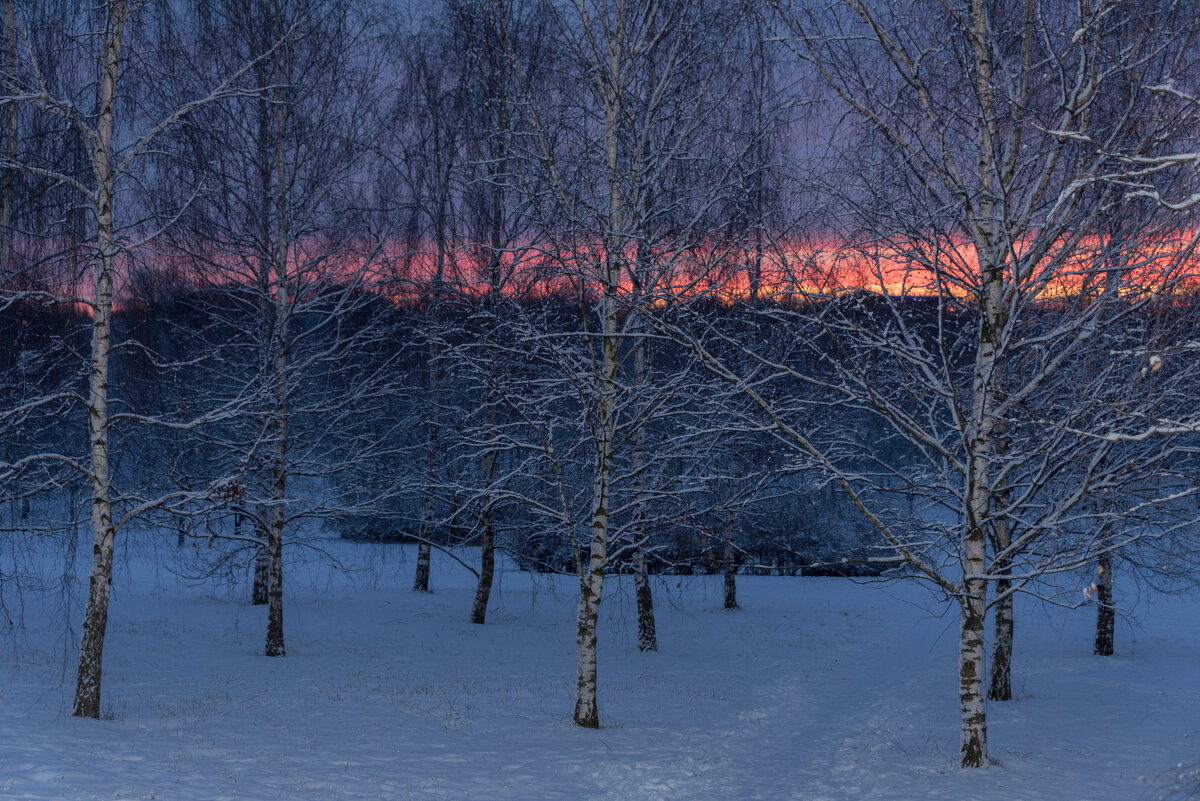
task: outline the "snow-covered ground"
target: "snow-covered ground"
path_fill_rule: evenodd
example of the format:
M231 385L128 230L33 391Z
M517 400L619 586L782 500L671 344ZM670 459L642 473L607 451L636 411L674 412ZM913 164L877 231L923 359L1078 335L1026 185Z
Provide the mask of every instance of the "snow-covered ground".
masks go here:
M296 551L286 582L287 657L262 657L266 610L247 605L245 583L183 583L167 569L178 558L171 547L128 554L118 571L105 656L104 721L70 717L74 639L56 606L62 596L26 594L23 631L5 639L0 669L0 798L7 799L397 799L844 799L1060 801L1160 799L1167 791L1172 768L1200 760L1200 598L1163 596L1141 604L1118 624L1116 658L1091 656L1092 611L1065 612L1028 602L1019 607L1014 684L1019 700L988 709L993 767L973 772L957 769L956 618L934 605L925 590L908 584L861 586L839 578L739 578L740 611L721 610L720 577L671 578L656 586L660 654L637 652L632 592L615 579L602 608L600 701L604 728L594 732L572 726L575 595L570 578L501 573L486 627L468 624L473 578L449 559L435 558L432 596L409 591L412 556L404 547L328 542L348 571Z

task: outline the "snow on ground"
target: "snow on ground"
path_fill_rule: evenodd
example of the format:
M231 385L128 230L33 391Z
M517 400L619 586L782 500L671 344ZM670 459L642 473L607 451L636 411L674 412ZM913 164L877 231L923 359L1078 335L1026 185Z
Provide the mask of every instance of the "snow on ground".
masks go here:
M1028 602L1019 608L1014 702L989 706L990 742L996 765L976 772L957 769L956 621L913 584L861 585L835 578L740 577L738 612L721 610L720 577L669 578L656 587L660 654L637 652L632 588L612 579L602 610L600 702L604 728L593 732L572 726L575 595L571 580L506 571L500 576L486 626L468 624L473 577L445 557L435 559L431 596L409 591L412 555L404 546L326 542L349 571L310 557L290 565L285 587L286 658L262 657L266 608L248 606L244 582L184 583L163 566L178 560L171 548L128 555L117 575L105 661L103 702L109 719L94 722L70 717L75 644L51 593L44 609L27 598L23 631L5 640L0 668L0 799L162 799L166 801L390 799L874 799L970 801L1128 801L1163 797L1168 769L1200 760L1200 598L1161 597L1118 624L1118 656L1106 659L1091 656L1092 610L1069 613Z

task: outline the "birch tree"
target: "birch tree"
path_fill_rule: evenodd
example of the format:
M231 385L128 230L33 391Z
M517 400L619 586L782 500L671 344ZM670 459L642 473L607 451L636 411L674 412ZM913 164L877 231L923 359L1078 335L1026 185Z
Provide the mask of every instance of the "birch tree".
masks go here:
M475 360L477 371L484 381L480 464L483 481L489 487L480 500L478 524L481 555L479 575L470 618L473 623L484 624L494 579L497 519L501 509L490 487L507 473L497 469L505 454L492 446L504 424L503 405L497 393L507 361L498 358L506 328L504 321L514 301L520 303L520 290L513 281L528 249L527 217L520 214L514 201L513 174L516 82L509 70L515 70L524 86L539 86L551 55L541 40L545 21L536 7L512 2L492 3L465 2L453 4L456 24L463 33L473 76L469 119L469 153L473 166L464 190L471 242L475 243L471 260L477 267L475 282L485 288L478 310L482 360Z
M712 180L707 192L690 183L673 184L687 158L702 163L697 151L707 111L720 103L719 75L730 31L741 22L736 10L725 13L691 2L588 2L545 7L555 35L579 81L566 91L535 96L522 85L523 109L531 130L522 169L535 173L547 191L533 199L551 259L572 286L586 312L581 321L582 360L555 346L549 357L574 388L587 415L592 484L587 538L580 543L580 599L576 640L578 671L574 723L591 729L601 725L597 697L597 626L605 576L615 559L644 547L637 509L645 502L647 445L638 435L671 396L670 392L647 396L626 390L647 378L642 315L653 299L667 293L682 261L695 257L700 223L728 178L728 153L706 154ZM639 643L654 648L648 592L642 589ZM619 464L629 457L630 503L621 501ZM581 161L578 154L600 153L596 162ZM646 587L644 566L637 566L638 584ZM638 412L633 404L639 396L647 403Z
M398 95L394 122L402 132L402 159L408 177L409 195L414 203L406 261L412 289L423 301L427 317L423 330L427 342L426 375L425 453L420 457L424 465L421 518L413 590L429 593L431 547L438 537L439 466L445 459L442 425L445 389L439 386L443 364L442 316L446 313L450 290L457 286L455 267L463 233L458 219L460 211L470 95L469 61L459 61L464 50L469 51L465 33L457 27L450 10L434 17L416 31L399 34L405 42L401 68L403 86Z
M283 545L298 540L303 523L348 511L330 476L368 461L384 444L367 445L367 426L357 424L356 413L385 390L387 361L397 352L389 346L382 360L372 362L363 355L386 341L382 320L386 304L375 295L387 223L355 210L370 210L367 131L376 131L371 102L374 91L369 18L356 17L345 3L255 5L232 0L220 6L207 36L230 43L225 59L253 63L256 92L239 103L209 109L179 136L197 157L185 170L183 183L207 186L173 233L169 257L180 261L197 286L205 313L221 327L230 356L221 361L225 381L216 380L208 392L226 406L232 397L249 397L236 423L213 433L206 447L213 461L205 468L222 491L207 499L254 523L252 532L220 531L222 537L247 544L256 556L256 593L265 584L267 613L265 655L284 656ZM208 514L202 504L190 513Z
M90 244L85 276L59 285L51 297L86 306L91 318L86 390L78 397L87 418L87 446L83 457L65 453L39 455L37 459L66 465L85 476L89 484L93 556L80 650L74 709L75 716L99 717L103 654L116 534L121 525L146 510L164 505L170 498L130 499L116 515L111 452L113 423L160 422L123 411L115 415L110 408L110 363L113 350L113 309L118 275L137 242L121 213L136 195L137 170L156 154L153 147L161 135L197 109L240 92L238 70L180 104L178 96L170 106L131 108L125 55L131 35L142 32L134 18L143 8L120 0L109 0L96 9L56 17L53 23L43 16L63 9L39 8L15 22L19 31L44 30L68 22L58 39L72 50L37 50L25 36L6 77L4 107L21 104L37 116L61 118L80 143L89 168L84 175L30 158L5 165L71 188L89 217L85 224ZM69 58L79 58L94 69L75 70ZM139 64L152 70L154 62L143 54ZM140 43L152 50L152 42L147 38Z

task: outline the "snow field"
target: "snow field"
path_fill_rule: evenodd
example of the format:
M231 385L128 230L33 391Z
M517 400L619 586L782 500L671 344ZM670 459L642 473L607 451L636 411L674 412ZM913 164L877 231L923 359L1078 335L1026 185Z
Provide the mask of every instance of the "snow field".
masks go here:
M131 548L117 573L105 656L104 721L70 717L75 646L54 599L27 602L23 629L10 638L0 668L0 799L163 799L174 801L377 799L723 799L1019 801L1130 801L1163 797L1171 767L1200 760L1200 600L1193 596L1147 600L1118 623L1116 658L1091 656L1092 610L1067 612L1026 601L1018 606L1013 702L988 707L993 767L975 771L957 769L956 618L915 584L859 585L837 578L739 577L740 611L721 610L720 577L665 577L655 585L661 653L639 654L631 581L610 577L601 614L600 689L601 731L573 727L575 586L573 579L501 571L486 626L468 624L473 576L436 552L431 596L410 592L412 555L405 546L323 542L345 570L305 551L293 551L285 578L286 658L262 657L266 609L248 606L245 577L198 583L182 581L167 568L186 566L173 548Z

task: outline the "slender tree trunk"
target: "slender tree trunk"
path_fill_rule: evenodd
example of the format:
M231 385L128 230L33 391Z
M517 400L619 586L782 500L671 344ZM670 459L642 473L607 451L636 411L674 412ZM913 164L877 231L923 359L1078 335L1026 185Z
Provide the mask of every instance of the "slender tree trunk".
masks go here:
M601 343L603 353L598 377L597 434L591 538L586 574L581 577L577 638L578 681L574 721L580 727L599 728L599 715L597 701L597 626L607 558L607 539L609 524L609 498L613 460L614 406L618 357L615 280L609 280L604 301L604 336ZM615 268L609 266L609 278L613 279Z
M574 721L580 727L599 728L599 715L597 701L597 626L607 558L607 540L609 525L609 498L612 474L616 376L618 367L617 306L616 292L619 269L613 262L617 257L618 248L606 248L609 261L603 304L604 332L600 345L602 351L597 378L596 454L590 548L586 572L581 578L577 638L578 681Z
M430 393L430 404L426 458L426 485L423 501L423 509L417 562L414 574L413 590L425 593L430 592L430 581L431 543L434 532L433 520L435 509L434 485L436 472L439 437L438 407L436 395L438 385L437 366L438 351L436 341L431 341L427 380ZM434 303L438 302L435 296Z
M485 41L488 76L486 96L487 106L495 115L495 123L487 138L488 164L488 179L490 186L488 279L489 293L486 302L491 322L489 335L496 330L499 316L498 307L503 298L502 255L506 228L503 187L507 173L508 92L501 44L490 37L501 35L498 27L489 30ZM472 623L484 624L495 572L495 553L494 518L491 489L498 454L489 449L484 456L484 475L488 490L484 502L480 573L472 613ZM497 424L496 404L500 365L489 346L488 360L489 382L486 400L485 428L489 437L495 435ZM493 10L501 16L506 12L499 3ZM501 18L494 17L490 20L498 26L502 24Z
M285 655L283 620L283 574L282 551L287 483L287 451L289 384L289 330L290 304L288 278L288 264L290 249L290 236L288 228L287 167L285 144L286 129L284 87L290 70L284 63L284 53L277 51L275 57L276 104L275 109L275 160L276 178L275 209L277 232L274 268L276 272L275 303L274 391L272 417L274 448L271 469L271 500L267 538L268 580L268 621L265 655L272 657Z
M111 323L114 259L116 251L113 197L115 174L110 162L115 100L126 8L124 0L111 0L107 10L100 103L92 161L97 184L96 206L98 258L89 374L88 423L90 450L90 484L92 508L93 558L81 643L73 715L98 719L100 713L100 703L103 651L107 622L116 531L112 515L109 467L108 366L111 347Z
M729 486L729 506L726 511L724 520L725 540L723 559L724 591L724 608L730 610L739 608L737 600L736 585L736 575L740 564L741 558L734 546L735 532L735 517L733 509L734 499L738 496L741 474L741 460L736 450L731 454L732 470ZM756 300L756 283L751 281L752 300Z
M494 528L492 512L489 508L483 514L483 523L481 535L481 566L479 579L472 609L471 622L477 624L485 624L487 607L493 582L495 561L494 552Z
M107 623L116 530L113 521L110 497L111 489L108 460L107 378L110 349L110 316L112 293L112 258L101 253L97 284L89 384L88 422L90 443L90 483L92 506L93 558L80 652L74 710L74 716L99 718L103 650Z
M256 101L256 161L258 172L258 226L259 246L256 275L258 367L265 383L274 368L275 327L278 322L277 304L272 292L272 278L276 271L275 233L273 223L275 200L274 176L279 169L278 138L281 134L272 130L272 97L264 92ZM269 541L270 513L266 500L273 495L266 455L256 447L251 456L250 473L256 500L252 522L253 535L257 541L254 556L251 605L264 606L269 604ZM255 68L256 79L260 87L276 83L277 67L263 60ZM259 419L263 425L268 425L272 418L275 400L264 397ZM261 28L260 52L268 51L276 24L269 24Z
M494 538L494 519L489 496L482 514L481 549L481 566L471 616L471 622L477 624L485 624L487 607L493 583L495 567ZM484 470L485 480L490 482L494 474L496 455L495 451L488 451L484 458ZM494 430L495 422L494 401L489 390L486 424L489 431Z
M483 464L484 479L489 488L484 500L481 537L481 564L471 617L472 623L483 624L486 618L486 613L494 578L495 564L494 541L494 519L490 486L493 479L498 455L496 451L490 449L484 453ZM487 300L489 314L494 324L496 318L496 305L500 298L499 256L500 248L500 210L495 205L499 202L493 190L492 252L489 265L490 287L491 292ZM496 392L494 388L498 378L498 363L489 357L489 383L485 400L485 428L490 434L496 430Z
M591 352L596 400L593 434L595 459L590 543L586 571L581 576L577 639L578 680L574 722L581 727L598 728L600 724L597 700L597 626L608 554L609 508L615 445L617 380L621 338L618 323L618 307L623 255L630 239L618 176L619 160L619 116L622 99L623 65L628 34L624 0L618 0L613 12L615 28L607 32L609 61L601 82L605 115L605 132L609 198L608 228L603 238L600 311L601 320L600 353Z
M995 583L996 601L994 607L994 637L988 695L989 700L1002 701L1012 700L1011 671L1015 622L1011 586L1011 562L1007 559L999 559L993 566L992 572L1001 576ZM1000 516L993 521L994 550L998 553L1008 548L1012 541L1011 521L1005 516ZM1006 421L998 420L996 426L996 452L998 460L1002 462L1009 452L1011 444ZM1002 488L995 493L996 505L1002 510L1008 506L1010 498L1009 491Z
M285 655L283 620L283 590L282 547L283 509L277 508L272 510L270 527L266 549L268 564L268 624L265 655L273 657Z
M976 361L975 384L972 412L975 430L970 440L967 508L961 552L964 577L959 601L961 608L959 671L962 736L961 747L961 763L963 767L981 767L988 763L984 673L984 633L987 585L986 576L987 541L986 528L991 507L990 464L992 445L992 396L986 376L995 366L995 321L989 314L991 301L998 299L991 291L998 291L999 271L989 266L985 271L985 319L981 326L980 347Z
M267 531L266 553L267 561L268 623L265 653L268 657L285 655L283 620L283 579L282 548L284 527L287 474L287 391L286 371L288 364L287 331L287 301L288 290L282 266L277 291L279 316L277 349L275 367L275 408L273 413L274 454L272 466L272 502L268 511L269 524Z
M489 122L485 140L487 180L490 192L487 224L489 243L488 274L488 293L485 303L490 321L485 338L487 348L488 388L486 401L485 436L492 437L497 433L497 398L501 367L494 355L500 348L491 338L497 330L505 295L506 278L503 254L509 230L505 204L505 187L509 182L509 114L511 94L507 76L507 32L509 9L502 3L493 4L484 25L485 31L479 40L482 48L481 60L487 64L484 103ZM484 500L484 529L481 541L481 567L472 619L483 624L493 582L495 566L495 544L493 494L493 482L498 454L490 449L484 456L484 472L487 488ZM539 552L537 569L543 571L547 569Z
M285 655L283 621L283 585L282 548L284 526L287 471L286 457L287 416L286 412L287 394L285 375L287 365L286 322L280 321L281 330L276 361L276 406L274 412L274 455L272 467L272 502L268 512L269 523L266 537L268 622L265 652L266 656L281 656ZM281 312L286 303L287 285L281 280L279 289Z
M981 767L988 763L984 673L984 633L987 585L986 575L987 533L991 501L990 465L993 433L992 408L994 399L987 376L995 367L996 318L991 313L999 299L1000 272L992 264L985 268L985 306L975 370L975 387L971 413L974 427L970 441L967 506L961 553L964 576L959 601L961 608L959 671L962 726L961 761L962 767Z
M259 201L258 217L260 244L256 276L258 313L257 334L259 369L264 377L271 374L276 306L272 301L271 282L274 271L273 226L274 173L278 169L276 147L273 141L277 135L272 131L271 97L264 92L257 100L257 153ZM253 532L258 542L255 548L251 605L266 606L269 601L269 536L270 518L268 508L263 501L254 507ZM250 469L256 496L261 501L272 496L265 455L256 448L251 458ZM259 86L274 83L269 65L264 63L255 69ZM263 424L271 419L273 401L264 399L261 412ZM269 46L271 26L264 26L262 32L263 40L259 45L264 52Z
M984 671L984 637L987 585L987 534L994 499L990 468L993 455L997 390L1002 378L1001 340L1007 321L1004 300L1004 239L998 203L1001 196L994 159L996 121L990 45L990 7L985 0L972 0L970 14L973 79L981 111L976 173L981 189L976 205L975 226L975 247L982 281L979 342L975 358L968 438L967 508L961 552L964 577L960 596L961 616L959 669L961 717L961 763L963 767L981 767L988 764Z
M1103 553L1098 560L1098 574L1096 582L1097 618L1094 654L1102 656L1110 656L1114 655L1115 608L1113 604L1113 571L1111 554Z
M424 506L420 534L421 540L418 544L418 554L413 583L413 590L426 593L430 592L430 571L431 553L430 540L433 530L434 499L431 492L427 492L424 499Z
M578 664L577 697L573 719L578 726L589 728L600 728L597 696L597 628L599 608L604 579L605 542L602 534L598 536L596 530L598 525L603 526L594 515L592 540L586 577L580 583L580 600L577 629L577 660Z
M968 581L965 590L966 596L960 600L961 614L959 670L960 676L960 698L962 722L961 762L963 767L981 767L988 763L986 714L983 689L984 637L984 619L986 583L981 581Z
M591 538L586 575L581 578L577 636L578 680L574 722L581 727L600 728L597 698L597 626L607 558L608 510L613 448L613 399L617 358L616 338L606 336L602 341L603 359L598 407L599 438L595 471ZM606 319L611 309L612 330L615 330L615 297L605 297Z
M960 598L961 614L959 673L962 723L961 763L963 767L981 767L988 763L984 673L984 634L987 586L987 529L993 504L990 468L994 435L995 374L999 372L997 346L1003 322L1002 295L1003 273L997 262L983 257L981 266L984 279L984 308L975 367L970 444L967 505L962 548L962 567L964 574Z
M635 586L638 616L638 647L641 652L657 652L658 648L654 610L653 597L649 579L647 566L643 549L639 547L634 555L634 570Z
M447 158L445 172L437 200L435 225L437 249L436 254L436 269L429 311L430 337L427 373L427 384L429 392L429 412L426 463L427 484L425 489L422 522L416 567L414 575L413 590L425 593L430 592L431 543L433 537L434 495L439 437L439 416L438 391L440 348L437 329L439 325L447 249L446 228L449 176L453 166L453 159ZM440 142L440 136L435 134L435 141Z
M723 569L724 579L724 608L729 610L738 609L736 576L739 566L740 559L731 542L727 542L724 549Z
M997 701L1012 700L1011 669L1015 624L1012 595L1002 596L1011 589L1011 581L1007 578L1000 578L996 580L995 592L1000 598L994 608L995 621L994 626L994 644L988 698ZM998 571L1004 575L1011 573L1007 565Z
M637 611L637 638L639 650L643 652L657 652L658 648L653 598L645 556L645 547L647 542L645 496L645 434L644 424L639 427L633 443L632 465L634 474L634 515L636 520L631 558L634 576ZM645 342L639 338L634 346L634 386L643 387L646 379L647 365ZM639 264L643 259L645 250L639 242L638 253Z

